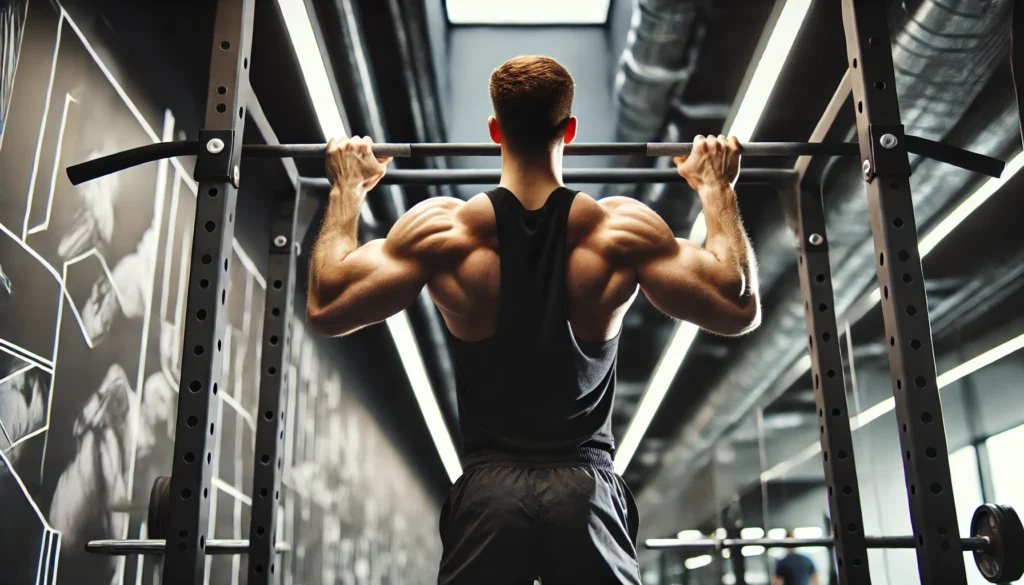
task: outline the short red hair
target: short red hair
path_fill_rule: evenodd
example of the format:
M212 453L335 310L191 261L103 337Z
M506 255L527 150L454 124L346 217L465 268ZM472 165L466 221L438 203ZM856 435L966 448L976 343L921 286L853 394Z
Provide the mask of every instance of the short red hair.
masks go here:
M539 154L552 149L557 142L563 138L569 118L574 95L574 80L565 67L552 58L540 56L519 56L506 62L494 70L490 79L490 93L495 114L506 146L519 154Z

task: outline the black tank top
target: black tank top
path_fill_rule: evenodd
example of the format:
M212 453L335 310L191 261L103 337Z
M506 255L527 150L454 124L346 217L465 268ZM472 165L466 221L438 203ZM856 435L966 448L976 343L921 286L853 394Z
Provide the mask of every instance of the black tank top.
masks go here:
M527 211L510 191L500 187L487 193L495 211L500 259L500 307L496 332L489 338L471 343L449 335L454 360L464 463L495 458L512 458L525 461L572 458L609 467L614 446L610 420L614 397L618 337L600 343L576 340L569 325L567 288L568 250L567 240L569 211L577 192L561 187L555 190L541 208Z

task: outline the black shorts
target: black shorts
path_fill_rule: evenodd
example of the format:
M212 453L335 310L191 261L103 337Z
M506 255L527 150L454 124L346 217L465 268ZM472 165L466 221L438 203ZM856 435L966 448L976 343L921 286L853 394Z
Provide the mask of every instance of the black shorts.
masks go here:
M614 471L578 463L559 465L497 462L472 466L456 481L442 509L440 523L443 551L438 580L439 585L531 585L538 579L545 585L564 585L585 583L589 585L617 584L640 585L636 548L638 514L635 502L624 481Z

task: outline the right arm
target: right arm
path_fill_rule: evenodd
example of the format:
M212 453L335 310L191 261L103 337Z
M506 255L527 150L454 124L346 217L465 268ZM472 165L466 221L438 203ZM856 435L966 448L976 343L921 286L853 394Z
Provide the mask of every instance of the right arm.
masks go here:
M688 240L676 239L663 219L643 204L633 201L617 203L609 216L609 227L620 235L620 247L636 272L639 284L648 299L659 309L673 318L689 321L714 333L730 336L741 335L755 329L761 321L756 262L752 248L744 230L732 184L739 169L738 144L734 138L729 141L697 137L692 155L676 159L680 171L701 198L707 225L707 238L704 248Z

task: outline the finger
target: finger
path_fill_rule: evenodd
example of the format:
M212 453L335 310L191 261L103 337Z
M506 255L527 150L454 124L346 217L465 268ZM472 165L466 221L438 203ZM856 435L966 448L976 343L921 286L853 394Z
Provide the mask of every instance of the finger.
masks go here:
M718 142L722 145L727 145L727 140L725 136L723 135L718 135L717 138Z
M728 139L729 146L739 152L741 148L741 146L736 136L730 136Z
M385 157L387 158L377 158L378 163L379 163L385 168L389 165L390 165L394 158L390 157Z
M702 135L697 135L694 139L691 154L700 154L706 152L706 138Z

